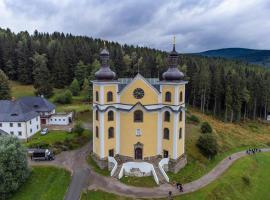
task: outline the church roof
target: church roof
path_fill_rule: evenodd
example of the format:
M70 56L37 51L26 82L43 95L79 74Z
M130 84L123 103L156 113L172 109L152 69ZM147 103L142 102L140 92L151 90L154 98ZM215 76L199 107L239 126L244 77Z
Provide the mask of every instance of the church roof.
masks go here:
M119 78L118 81L119 81L118 88L118 92L120 92L135 78ZM157 78L145 78L146 81L151 85L159 92L160 92L160 86L159 79Z

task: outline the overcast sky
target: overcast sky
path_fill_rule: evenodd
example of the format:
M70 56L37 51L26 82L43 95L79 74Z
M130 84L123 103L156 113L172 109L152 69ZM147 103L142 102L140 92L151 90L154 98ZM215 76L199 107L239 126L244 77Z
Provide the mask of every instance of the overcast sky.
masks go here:
M176 34L177 50L180 52L197 52L211 49L233 47L240 47L262 49L270 49L270 0L171 0L73 0L0 0L0 27L5 28L9 27L12 31L17 32L27 29L31 34L36 29L42 32L52 32L57 31L79 35L85 35L124 43L150 47L165 50L171 49L172 37Z

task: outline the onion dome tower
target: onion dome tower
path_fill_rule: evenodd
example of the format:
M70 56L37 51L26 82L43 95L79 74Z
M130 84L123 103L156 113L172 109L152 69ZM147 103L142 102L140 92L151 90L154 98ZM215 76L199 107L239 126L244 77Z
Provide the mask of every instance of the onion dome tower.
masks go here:
M163 79L166 81L179 81L183 79L184 75L177 67L178 56L178 52L175 49L175 37L174 35L173 49L170 53L168 57L168 63L169 67L167 71L162 74Z
M100 55L101 63L101 67L95 74L95 78L98 80L106 80L106 81L110 80L114 80L116 76L115 72L114 72L110 69L109 62L109 53L108 51L105 47L101 50Z

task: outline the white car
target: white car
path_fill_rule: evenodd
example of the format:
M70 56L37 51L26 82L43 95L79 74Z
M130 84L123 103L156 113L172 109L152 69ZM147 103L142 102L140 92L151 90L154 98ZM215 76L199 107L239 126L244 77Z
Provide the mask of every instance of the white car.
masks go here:
M44 128L44 130L43 128L40 134L42 135L46 135L48 132L48 128Z

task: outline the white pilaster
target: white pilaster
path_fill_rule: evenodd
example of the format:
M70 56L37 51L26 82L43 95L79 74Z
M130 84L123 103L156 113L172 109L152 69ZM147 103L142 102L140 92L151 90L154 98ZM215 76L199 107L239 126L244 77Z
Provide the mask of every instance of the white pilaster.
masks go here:
M104 150L104 134L105 136L104 129L104 113L102 112L99 113L100 121L100 157L101 159L105 157Z
M100 104L104 104L104 85L100 85Z
M120 111L116 111L116 154L120 154Z
M185 148L186 150L185 146L185 142L186 128L186 111L184 109L182 110L183 116L182 115L183 123L182 136L183 142L184 140L183 145L183 151L185 155Z
M93 146L92 144L93 152L96 153L95 151L95 147L96 133L95 134L96 128L95 122L96 116L95 118L96 109L93 109L92 117L93 116L92 118L93 120L92 130L93 136L92 135L93 140L92 138Z
M161 104L162 104L162 100L163 96L162 91L162 85L160 85L160 94L158 96L158 103Z
M157 126L157 155L162 155L162 115L161 111L158 111L158 115Z
M120 103L120 95L118 93L119 89L118 88L118 83L116 86L116 92L115 90L116 98L116 103Z
M173 116L174 114L173 133L173 159L177 159L178 155L177 147L178 137L178 121L179 113L174 113Z

